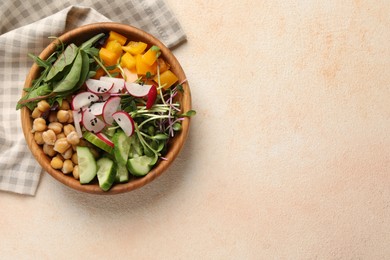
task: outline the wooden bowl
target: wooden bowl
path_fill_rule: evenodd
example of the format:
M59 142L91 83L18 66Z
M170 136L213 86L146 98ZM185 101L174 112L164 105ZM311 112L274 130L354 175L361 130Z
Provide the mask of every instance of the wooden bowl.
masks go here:
M50 166L50 159L43 151L42 147L35 142L34 136L31 132L32 128L32 124L31 111L25 107L21 109L21 118L23 131L28 145L35 158L45 171L57 180L69 187L79 191L95 194L115 194L128 192L141 187L149 183L162 174L172 163L179 153L183 146L187 137L190 123L190 119L186 117L182 124L182 130L170 141L167 153L163 156L168 160L160 160L150 172L144 177L130 179L129 183L114 184L110 190L106 192L101 189L97 182L89 184L82 184L71 175L66 175ZM185 73L176 58L166 46L153 36L137 28L128 25L115 23L94 23L77 28L67 32L58 38L64 43L74 43L77 45L97 34L103 32L115 31L127 37L129 40L142 41L146 43L150 46L155 45L161 48L162 56L171 66L171 70L178 76L180 82L186 79ZM191 98L190 89L187 82L183 84L184 94L177 95L182 107L182 111L187 111L191 109ZM31 87L32 82L35 78L39 77L40 69L35 63L31 69L26 79L24 88ZM46 59L55 51L56 45L60 42L57 40L48 45L38 57Z

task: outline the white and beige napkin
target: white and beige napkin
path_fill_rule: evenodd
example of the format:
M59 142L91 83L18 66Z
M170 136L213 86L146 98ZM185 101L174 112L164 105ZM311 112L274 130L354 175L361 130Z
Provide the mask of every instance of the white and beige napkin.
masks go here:
M20 97L26 76L33 62L26 54L31 53L38 55L50 41L49 36L58 36L66 31L88 23L112 21L128 24L142 29L157 37L168 47L172 47L185 41L186 37L179 23L170 9L162 0L125 0L98 1L86 0L55 1L47 0L32 1L4 0L0 4L0 13L2 17L0 21L0 140L0 190L22 194L35 195L39 182L42 169L35 160L27 146L22 132L20 120L20 111L15 111L16 103Z

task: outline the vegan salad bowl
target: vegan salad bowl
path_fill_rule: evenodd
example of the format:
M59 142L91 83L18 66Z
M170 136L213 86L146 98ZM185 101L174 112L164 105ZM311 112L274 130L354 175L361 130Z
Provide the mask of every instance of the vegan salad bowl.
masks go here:
M132 191L149 183L164 172L173 162L183 147L189 131L190 117L196 113L191 108L191 98L190 89L184 72L180 64L168 48L153 36L137 28L128 25L116 23L94 23L74 29L54 39L39 55L29 54L34 61L33 65L26 79L22 95L16 106L21 112L22 128L28 145L33 155L44 170L57 180L75 190L96 194L115 194Z

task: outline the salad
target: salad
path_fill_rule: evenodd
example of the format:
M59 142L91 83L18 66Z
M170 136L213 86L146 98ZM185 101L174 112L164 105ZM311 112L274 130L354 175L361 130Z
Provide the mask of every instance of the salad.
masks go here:
M176 97L183 92L182 84L161 55L159 46L149 46L141 41L134 41L114 31L98 34L78 46L72 43L66 45L60 41L54 53L44 60L34 55L28 54L41 69L40 75L32 83L31 87L24 89L25 95L17 102L16 110L26 106L30 111L33 122L32 130L35 142L42 147L44 153L51 158L50 166L79 180L81 184L87 184L96 180L102 190L107 191L115 184L127 182L134 178L145 176L161 160L165 160L164 155L167 151L170 139L181 129L181 123L185 118L195 115L195 110L183 111Z

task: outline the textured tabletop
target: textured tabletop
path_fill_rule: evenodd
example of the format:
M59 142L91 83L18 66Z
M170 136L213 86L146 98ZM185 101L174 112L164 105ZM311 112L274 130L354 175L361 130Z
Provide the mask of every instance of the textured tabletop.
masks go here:
M186 72L192 92L193 107L198 113L192 120L189 137L180 155L167 172L149 185L130 193L112 196L98 196L79 193L63 186L47 174L43 175L35 198L3 192L0 196L0 255L13 259L70 259L104 258L109 259L385 259L390 257L390 72L390 4L386 1L291 1L256 1L210 0L182 1L166 0L187 33L187 42L175 48L174 52Z

